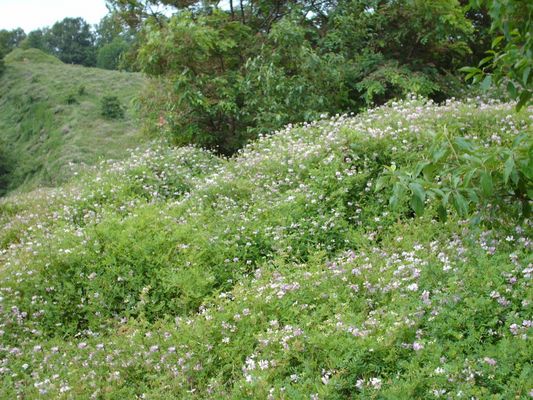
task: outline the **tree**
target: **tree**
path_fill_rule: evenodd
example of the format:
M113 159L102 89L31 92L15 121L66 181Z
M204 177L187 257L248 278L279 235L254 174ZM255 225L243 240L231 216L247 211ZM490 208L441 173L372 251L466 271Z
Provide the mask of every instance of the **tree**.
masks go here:
M461 70L467 73L466 79L473 79L474 83L481 82L482 87L487 88L493 84L505 83L511 97L518 99L517 108L519 109L531 103L533 95L533 37L533 2L518 0L470 0L470 4L473 9L487 9L491 19L491 32L494 36L491 44L492 49L487 52L487 56L480 61L477 67L466 67Z
M471 52L469 45L475 29L458 0L291 0L243 0L236 4L229 2L229 9L219 8L217 2L203 1L111 0L111 4L123 19L140 31L137 62L146 73L160 77L164 87L155 97L152 93L146 103L157 125L159 120L165 121L164 128L179 143L196 143L230 154L259 133L278 129L285 124L316 118L322 113L351 112L415 92L439 101L456 94L462 82L456 74L458 67L468 62ZM177 11L171 18L157 11L160 6L170 6Z
M6 30L0 30L0 58L4 56L18 46L22 40L26 37L25 32L20 28L18 28L10 31Z
M48 31L47 27L42 29L38 29L30 32L25 39L21 42L20 47L24 49L35 48L46 52L50 52L49 51L46 40Z
M81 18L65 18L62 21L55 23L45 36L47 45L53 55L57 56L62 62L91 66L95 66L95 58L94 36L88 23Z
M100 68L111 69L118 69L120 68L129 70L133 69L131 60L135 57L128 53L134 50L137 37L136 31L124 24L117 13L112 12L103 18L97 26L95 31L97 52L96 61L96 66Z
M116 37L109 43L104 45L98 49L97 56L96 67L105 69L114 70L119 69L121 58L128 50L130 46L124 39L120 37Z

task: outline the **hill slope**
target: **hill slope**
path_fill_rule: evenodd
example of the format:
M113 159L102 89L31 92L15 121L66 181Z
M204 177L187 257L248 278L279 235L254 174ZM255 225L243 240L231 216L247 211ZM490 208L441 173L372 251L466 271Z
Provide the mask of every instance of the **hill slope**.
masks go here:
M0 334L0 398L51 398L250 399L336 399L525 398L533 388L532 358L531 221L519 221L494 206L481 210L482 223L472 225L453 214L443 223L431 202L425 215L416 219L405 205L394 211L387 205L392 190L373 192L384 167L411 168L419 161L431 157L432 144L442 132L451 143L460 136L489 148L511 145L521 133L532 135L531 110L513 115L513 105L450 102L442 106L412 100L374 110L354 118L342 117L288 129L258 141L228 161L194 148L172 149L159 144L122 162L102 166L65 187L12 196L0 202Z
M140 139L132 113L131 100L142 88L145 81L142 75L62 64L59 60L36 49L22 50L18 49L6 56L6 71L0 78L0 139L6 147L11 166L7 179L7 190L12 190L22 185L21 189L28 189L41 185L56 185L66 180L77 166L84 164L94 164L98 159L121 158L127 154L127 150L137 145ZM127 110L125 118L118 120L107 120L100 115L100 99L108 94L117 95Z

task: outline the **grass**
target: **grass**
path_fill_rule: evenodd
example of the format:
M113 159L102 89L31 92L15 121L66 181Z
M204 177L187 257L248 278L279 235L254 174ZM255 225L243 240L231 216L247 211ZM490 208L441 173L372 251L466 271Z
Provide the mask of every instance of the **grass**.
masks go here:
M461 135L486 148L507 143L522 133L532 135L531 109L513 114L513 104L451 101L441 106L415 99L375 109L355 117L343 116L291 128L260 139L229 160L192 147L172 148L158 142L122 161L103 163L61 187L8 196L0 202L0 335L0 398L297 399L403 399L452 398L503 399L531 397L533 374L531 262L531 221L515 219L503 210L478 210L482 221L475 225L451 212L446 222L440 220L433 204L417 219L406 203L394 210L389 207L390 188L376 193L374 188L385 166L412 167L429 153L434 137L445 129L450 140Z
M134 117L133 99L142 89L146 79L140 74L104 70L64 64L54 57L35 49L24 50L16 49L5 58L7 69L0 79L0 139L7 147L4 152L9 154L10 168L3 191L28 190L41 186L56 186L66 181L83 165L93 165L102 159L119 159L129 154L128 150L138 145L142 139ZM100 105L101 99L110 94L118 97L127 110L124 119L110 120L101 116Z

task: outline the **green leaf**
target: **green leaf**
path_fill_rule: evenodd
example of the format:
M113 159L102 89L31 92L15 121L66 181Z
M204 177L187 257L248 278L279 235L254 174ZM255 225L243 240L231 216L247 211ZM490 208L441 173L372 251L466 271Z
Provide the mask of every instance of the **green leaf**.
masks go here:
M481 88L483 91L487 91L490 87L492 83L492 77L491 75L487 75L484 79L481 84Z
M447 192L442 198L441 203L443 207L447 207L449 200L450 192Z
M381 190L386 186L389 181L389 177L387 176L382 176L377 179L375 187L374 192L378 192Z
M512 83L514 82L509 81L507 85L507 90L513 99L517 97L517 91L515 85Z
M437 208L438 215L441 221L445 222L447 219L447 211L445 207L441 205L440 204Z
M441 147L432 153L431 157L433 162L436 163L447 154L447 148L445 147Z
M491 196L493 193L493 182L491 174L485 171L481 173L480 183L482 190L483 195L487 197Z
M421 201L420 198L413 194L411 198L410 203L411 208L415 211L416 216L420 216L423 214L424 210L424 202Z
M393 193L389 201L390 204L392 209L394 210L398 209L401 197L402 197L403 193L403 188L401 184L400 183L396 183L393 188Z
M494 59L494 57L495 56L492 55L488 56L482 59L479 63L479 65L480 67L485 64Z
M460 72L465 72L469 73L474 72L481 72L481 70L479 68L470 66L466 66L459 69Z
M454 140L456 144L461 150L465 151L470 152L473 150L473 146L464 138L462 137L456 137Z
M493 41L492 40L491 47L494 48L504 39L504 36L500 36L496 37Z
M470 182L477 171L477 168L475 168L466 173L463 180L463 186L467 187L470 186Z
M409 186L411 190L412 194L410 203L411 207L415 212L419 216L423 214L425 205L424 205L426 194L423 188L420 184L416 183L411 183Z
M529 100L531 99L532 93L529 91L524 91L520 94L518 103L516 107L517 111L520 111L524 106L528 104Z
M458 192L454 192L452 195L452 203L454 207L460 216L465 216L468 212L468 204L465 198Z
M415 194L418 197L423 201L425 201L426 195L424 188L418 183L414 182L409 185L409 187L414 195Z
M531 69L531 67L526 67L523 72L522 80L522 84L527 87L529 77Z
M424 178L428 181L432 181L434 177L434 172L436 169L435 165L430 163L428 165L424 167L422 171Z
M429 165L432 164L428 161L422 161L417 164L414 170L413 175L414 178L418 177L422 171L423 170Z
M515 167L515 163L513 158L511 154L504 164L504 169L503 173L504 183L507 184L510 176L513 171Z

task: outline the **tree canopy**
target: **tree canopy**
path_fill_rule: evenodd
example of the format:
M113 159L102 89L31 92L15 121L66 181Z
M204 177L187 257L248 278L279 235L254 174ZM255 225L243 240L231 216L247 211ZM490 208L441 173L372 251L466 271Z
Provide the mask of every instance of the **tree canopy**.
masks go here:
M95 66L94 37L89 24L81 18L66 18L61 21L54 24L46 35L46 41L48 49L63 62L91 66Z
M456 95L462 86L456 70L468 63L479 43L473 41L476 31L464 5L455 0L386 0L314 1L248 0L230 1L228 5L217 2L136 0L112 0L107 3L128 24L139 33L137 62L142 70L163 80L159 96L150 95L147 102L155 122L164 115L164 128L178 143L191 142L215 148L224 153L230 153L256 134L277 129L285 124L316 118L319 114L356 111L373 104L382 104L390 99L415 93L439 100Z

